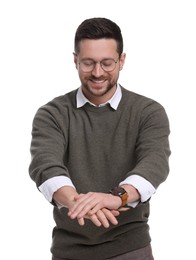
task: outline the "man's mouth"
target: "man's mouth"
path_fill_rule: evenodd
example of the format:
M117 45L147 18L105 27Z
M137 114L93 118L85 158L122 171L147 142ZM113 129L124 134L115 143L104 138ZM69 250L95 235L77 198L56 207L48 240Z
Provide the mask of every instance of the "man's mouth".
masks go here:
M106 80L104 79L91 79L91 82L95 83L100 84L104 83Z
M100 80L92 79L91 81L95 83L96 83L100 84L105 82L105 80Z

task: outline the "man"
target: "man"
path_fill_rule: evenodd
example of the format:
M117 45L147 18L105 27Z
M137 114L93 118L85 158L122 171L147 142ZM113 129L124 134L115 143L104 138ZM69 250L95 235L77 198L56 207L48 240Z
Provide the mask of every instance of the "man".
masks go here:
M149 211L149 201L159 185L166 179L169 171L168 160L170 153L168 138L169 134L169 123L165 110L160 104L149 98L137 94L127 90L118 83L119 74L123 67L126 55L123 51L123 40L119 26L107 18L92 18L82 22L76 31L74 61L81 83L80 88L56 98L39 109L36 114L33 123L31 151L32 159L29 170L31 178L35 181L37 186L47 199L54 207L54 219L56 223L53 232L53 240L51 250L54 260L71 259L127 259L148 260L153 259L148 223Z

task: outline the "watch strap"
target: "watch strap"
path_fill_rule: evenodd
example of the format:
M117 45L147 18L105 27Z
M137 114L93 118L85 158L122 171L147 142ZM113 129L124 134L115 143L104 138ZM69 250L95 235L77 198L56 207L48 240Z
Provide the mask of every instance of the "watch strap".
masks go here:
M128 194L124 188L120 187L117 187L113 188L111 191L110 189L110 193L114 195L115 196L119 196L121 198L122 202L121 207L126 206L127 204L128 198Z

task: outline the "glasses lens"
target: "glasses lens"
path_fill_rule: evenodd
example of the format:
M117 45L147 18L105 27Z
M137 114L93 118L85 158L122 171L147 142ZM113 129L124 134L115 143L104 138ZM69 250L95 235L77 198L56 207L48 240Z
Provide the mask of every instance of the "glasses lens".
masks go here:
M79 63L80 69L84 72L89 72L93 71L96 65L96 63L99 63L99 62L96 62L92 60L84 60ZM116 61L112 59L105 59L101 61L100 60L100 64L101 67L104 71L109 72L114 70L116 66Z
M93 70L95 65L95 62L91 60L86 60L82 61L79 63L80 67L83 72L89 72Z
M108 72L114 70L116 65L116 62L112 59L106 59L101 61L101 65L102 69Z

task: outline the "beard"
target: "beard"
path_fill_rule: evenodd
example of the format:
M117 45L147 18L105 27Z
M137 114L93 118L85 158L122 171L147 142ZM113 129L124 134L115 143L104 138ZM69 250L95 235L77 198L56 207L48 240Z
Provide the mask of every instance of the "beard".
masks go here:
M92 96L97 97L101 97L105 95L109 92L114 88L116 88L116 86L117 82L113 80L114 81L109 81L102 78L90 78L90 79L84 82L82 82L82 86L83 90L85 93L89 93ZM101 82L102 81L104 82Z

